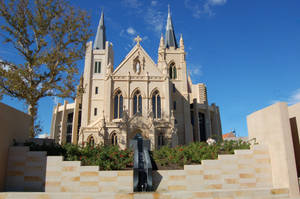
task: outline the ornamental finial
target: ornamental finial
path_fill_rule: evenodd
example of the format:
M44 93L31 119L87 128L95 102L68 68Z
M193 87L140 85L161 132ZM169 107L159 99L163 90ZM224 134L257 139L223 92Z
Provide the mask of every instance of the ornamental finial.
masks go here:
M137 43L138 46L139 44L142 40L142 39L139 35L134 39Z

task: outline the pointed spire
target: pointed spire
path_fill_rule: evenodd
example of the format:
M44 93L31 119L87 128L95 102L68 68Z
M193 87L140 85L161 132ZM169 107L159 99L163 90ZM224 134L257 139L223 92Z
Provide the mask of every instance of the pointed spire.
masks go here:
M170 12L170 7L168 4L168 15L166 28L165 39L165 47L167 47L167 48L171 46L175 47L176 48L178 47L177 44L176 40L173 26Z
M94 43L94 49L105 49L106 37L105 30L104 19L104 15L102 10L101 15L101 17L99 23L96 35Z
M183 38L181 33L180 40L180 49L183 49L184 51L184 43Z
M164 46L164 41L163 34L161 34L160 43L159 48L163 48Z

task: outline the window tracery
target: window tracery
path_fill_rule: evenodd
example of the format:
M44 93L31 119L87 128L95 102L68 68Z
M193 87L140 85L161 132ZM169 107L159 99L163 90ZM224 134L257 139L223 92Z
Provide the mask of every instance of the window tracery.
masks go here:
M158 91L157 90L153 93L152 98L152 107L153 117L156 118L161 118L161 98Z
M119 89L114 96L114 119L121 118L122 118L123 112L123 98L122 93Z

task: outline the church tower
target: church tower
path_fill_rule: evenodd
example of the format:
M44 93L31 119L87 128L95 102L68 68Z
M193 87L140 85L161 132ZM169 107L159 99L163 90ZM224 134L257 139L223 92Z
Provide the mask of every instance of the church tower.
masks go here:
M83 84L84 92L82 102L82 119L81 126L85 127L97 120L103 118L104 109L105 109L104 103L105 99L105 94L104 88L106 88L104 84L106 84L105 79L109 78L110 75L113 71L113 65L114 55L111 42L106 41L106 37L104 19L104 15L102 11L97 31L95 38L94 43L91 42L87 43L86 50L85 63L83 80Z
M178 46L173 25L171 16L170 7L169 7L166 27L165 38L161 35L160 43L158 51L158 67L163 73L169 79L171 88L170 91L170 102L176 120L178 132L183 132L178 135L180 140L184 143L189 143L193 141L192 132L192 126L190 122L190 104L188 83L187 74L187 69L185 57L184 42L181 34L180 41L180 46Z

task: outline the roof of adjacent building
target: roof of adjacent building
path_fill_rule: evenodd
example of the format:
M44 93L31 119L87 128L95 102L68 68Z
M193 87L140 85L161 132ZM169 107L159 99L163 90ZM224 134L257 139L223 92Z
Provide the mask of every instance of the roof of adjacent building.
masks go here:
M222 135L223 139L228 138L232 138L236 137L235 133L232 131L228 133Z

